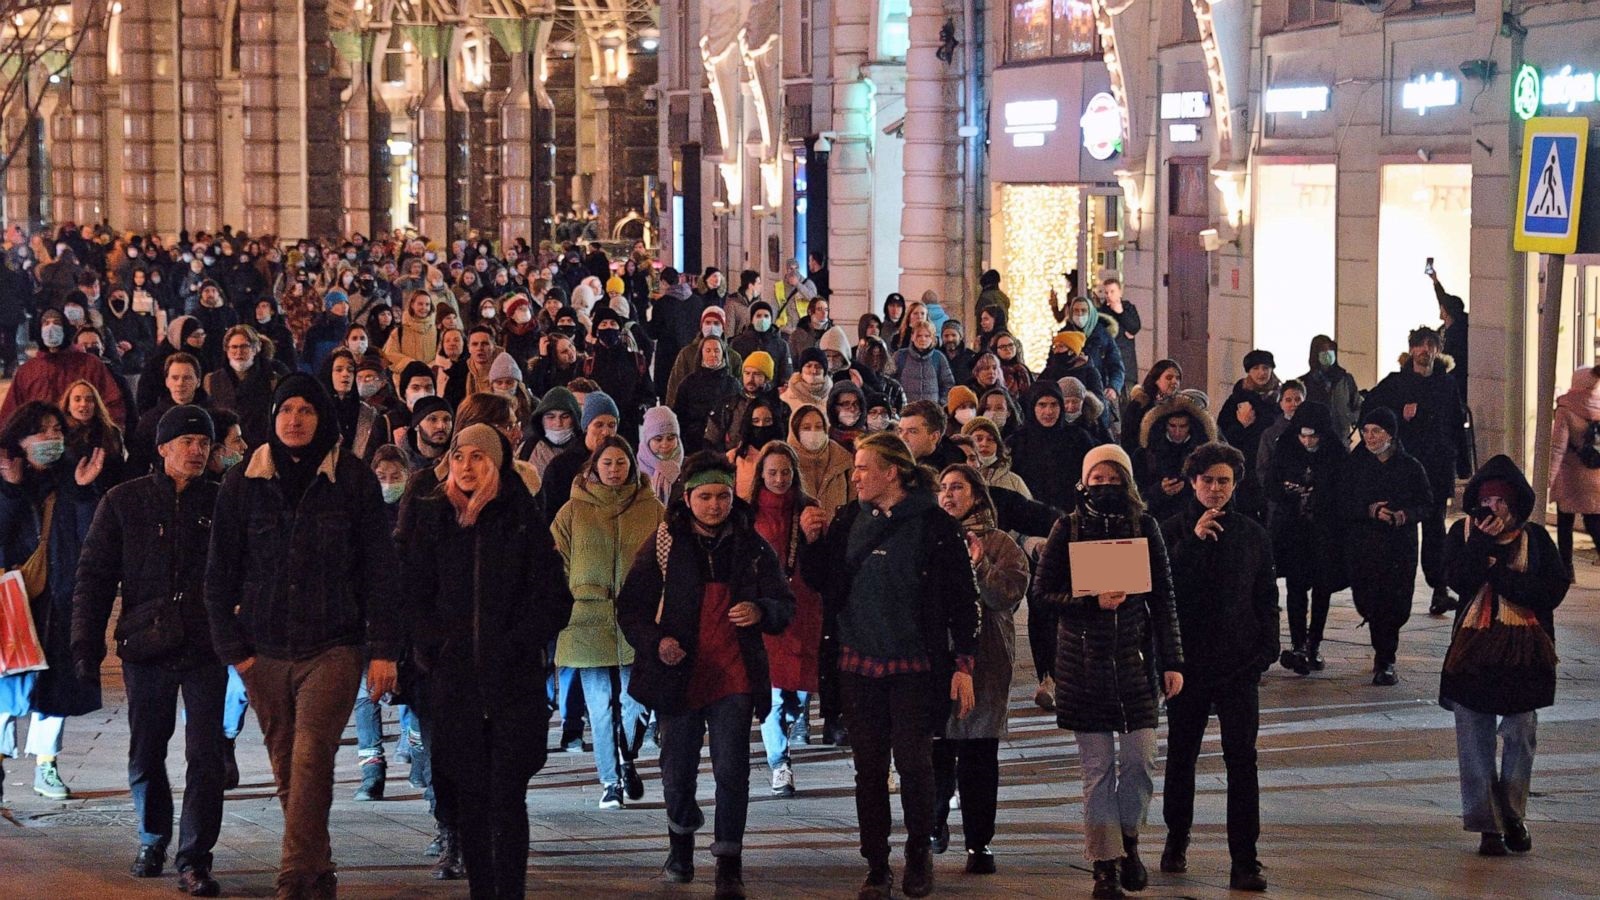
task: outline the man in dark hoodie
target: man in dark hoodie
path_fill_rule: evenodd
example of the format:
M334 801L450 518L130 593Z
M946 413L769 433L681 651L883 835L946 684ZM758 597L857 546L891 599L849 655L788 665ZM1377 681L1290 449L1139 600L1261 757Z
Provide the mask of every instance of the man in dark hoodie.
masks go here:
M655 342L654 382L659 397L665 401L672 370L680 351L698 336L701 308L692 302L693 292L678 271L670 266L661 270L661 281L664 286L663 294L653 301L653 316L650 323L651 336Z
M334 897L337 882L328 833L334 762L343 728L350 717L365 658L370 695L378 698L396 689L396 663L405 642L399 606L398 563L379 485L369 468L342 450L332 401L315 378L297 372L281 380L274 395L272 438L224 478L215 510L204 591L213 641L220 661L234 666L246 684L264 734L285 818L277 890L281 897Z
M1213 707L1221 727L1223 756L1227 774L1227 829L1232 866L1230 889L1261 892L1267 887L1255 852L1260 828L1256 741L1259 724L1258 678L1279 656L1278 595L1269 535L1253 518L1229 507L1246 469L1243 455L1236 448L1216 442L1202 445L1187 457L1182 471L1194 494L1183 509L1161 524L1172 573L1176 612L1184 651L1184 691L1168 698L1169 746L1164 795L1164 815L1168 836L1160 867L1166 872L1184 872L1194 805L1195 767Z
M1243 359L1244 376L1235 383L1232 392L1219 411L1217 425L1223 438L1244 455L1246 469L1241 481L1236 486L1238 492L1237 509L1261 521L1265 513L1264 495L1255 474L1257 470L1256 455L1263 435L1281 416L1278 400L1281 385L1274 373L1275 361L1270 351L1255 349L1248 352Z

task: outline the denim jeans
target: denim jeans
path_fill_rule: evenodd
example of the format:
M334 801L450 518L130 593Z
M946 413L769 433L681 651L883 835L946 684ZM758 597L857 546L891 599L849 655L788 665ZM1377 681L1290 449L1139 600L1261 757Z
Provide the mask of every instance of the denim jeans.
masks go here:
M1257 861L1256 847L1260 832L1259 797L1256 741L1259 728L1259 698L1256 680L1249 678L1223 684L1185 683L1183 691L1167 700L1169 726L1168 751L1163 794L1163 816L1169 832L1187 835L1192 827L1195 798L1195 773L1204 735L1213 707L1218 721L1227 780L1226 821L1230 854L1234 867L1244 867Z
M772 707L767 717L763 721L760 729L769 767L775 770L790 761L788 732L791 724L804 717L810 693L803 691L784 691L773 687L772 692Z
M1509 824L1524 820L1536 747L1537 711L1504 716L1477 712L1456 703L1454 707L1462 805L1463 826L1466 831L1505 833ZM1498 771L1496 767L1497 736L1504 744Z
M1124 855L1123 835L1137 835L1146 818L1152 793L1157 743L1155 729L1141 729L1119 735L1111 732L1074 732L1079 751L1083 783L1085 834L1084 857L1091 862L1118 859Z
M704 817L696 798L701 743L709 731L710 754L715 785L714 841L710 848L714 857L737 857L741 854L749 800L749 731L753 710L753 696L747 693L727 696L702 708L682 715L660 717L660 767L670 832L691 835L704 825Z
M548 681L547 692L551 706L558 712L562 725L559 745L564 745L572 740L581 739L584 730L583 717L585 704L582 685L578 675L579 670L569 667L556 667ZM554 657L553 645L549 657Z
M172 836L173 796L167 769L168 744L176 728L178 698L181 694L186 713L184 732L185 778L176 862L178 870L211 869L213 848L220 832L224 798L223 734L219 725L227 681L224 667L212 664L175 672L159 666L123 662L123 676L127 691L130 732L128 771L130 790L136 811L140 844L167 848Z
M25 753L37 757L56 758L62 750L65 718L48 716L32 713L25 748ZM17 741L17 718L8 714L0 714L0 756L14 758L19 757Z
M631 666L582 668L576 670L582 686L582 691L593 733L594 756L601 785L620 784L619 761L619 749L616 742L615 715L612 710L614 673L620 678L621 722L624 740L631 749L637 740L644 707L627 692L631 674Z
M353 715L357 736L358 755L363 760L374 757L381 758L385 756L382 744L382 710L380 704L369 698L365 674L363 674L356 697ZM403 740L408 733L418 734L418 727L408 708L403 705L394 705L402 731L400 736Z
M243 681L233 666L227 666L228 679L222 713L224 737L229 740L235 740L241 731L249 705L248 693Z

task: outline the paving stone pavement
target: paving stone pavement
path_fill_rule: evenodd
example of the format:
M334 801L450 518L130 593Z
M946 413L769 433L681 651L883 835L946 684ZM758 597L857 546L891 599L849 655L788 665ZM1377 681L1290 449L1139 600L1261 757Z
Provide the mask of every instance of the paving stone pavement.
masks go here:
M1275 666L1262 686L1260 751L1263 829L1260 850L1273 897L1600 897L1594 866L1600 839L1600 567L1579 560L1580 581L1556 616L1561 663L1557 706L1543 712L1529 819L1536 850L1524 858L1477 858L1476 836L1461 832L1452 718L1433 701L1450 621L1426 616L1427 592L1420 584L1401 644L1398 687L1369 686L1370 655L1346 593L1336 596L1328 628L1327 671L1303 679ZM76 796L68 802L49 802L31 793L27 762L8 760L0 836L0 883L8 899L173 897L171 878L138 882L125 873L137 845L125 775L127 729L120 675L113 657L105 671L106 709L68 722L61 770ZM965 897L1087 897L1090 879L1083 859L1078 759L1070 736L1031 703L1032 685L1023 660L1012 693L1010 738L1003 743L996 876L963 875L958 812L952 814L954 851L937 858L937 895ZM660 883L667 831L654 755L647 750L640 767L646 781L646 799L621 811L598 811L599 792L589 755L554 753L527 796L532 825L529 888L535 898L710 896L709 830L701 834L700 881L680 887ZM745 873L751 897L852 897L864 870L857 852L851 768L845 751L816 745L796 750L797 796L775 800L755 732ZM387 800L363 803L349 799L358 779L353 727L346 732L331 820L342 898L466 897L466 882L436 883L421 852L432 836L431 820L403 765L390 764ZM215 870L228 896L270 897L282 826L260 733L252 717L238 743L243 784L229 796ZM1198 777L1197 819L1188 875L1172 876L1153 871L1162 840L1160 782L1143 843L1153 876L1143 898L1218 897L1228 893L1222 764L1214 722ZM181 784L181 735L170 755L174 781ZM702 766L702 790L710 817L709 763Z

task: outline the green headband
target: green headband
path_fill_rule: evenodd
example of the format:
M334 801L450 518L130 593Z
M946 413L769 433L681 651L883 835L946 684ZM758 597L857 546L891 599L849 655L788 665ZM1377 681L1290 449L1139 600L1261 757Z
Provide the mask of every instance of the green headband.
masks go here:
M734 479L732 475L719 469L707 469L697 473L688 479L685 484L685 493L689 492L698 487L709 484L717 484L733 487Z

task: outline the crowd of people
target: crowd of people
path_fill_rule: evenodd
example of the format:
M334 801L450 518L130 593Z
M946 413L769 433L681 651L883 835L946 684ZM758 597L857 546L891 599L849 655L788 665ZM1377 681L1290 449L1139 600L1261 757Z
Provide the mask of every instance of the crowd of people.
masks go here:
M1098 898L1146 887L1138 843L1153 790L1159 717L1168 715L1163 872L1186 871L1201 737L1213 712L1221 724L1232 888L1259 891L1258 680L1274 664L1305 677L1325 668L1321 647L1332 596L1348 587L1372 640L1372 684L1391 686L1420 558L1435 615L1458 614L1439 694L1457 718L1465 824L1489 856L1531 848L1525 817L1537 714L1555 695L1552 613L1570 584L1573 516L1600 523L1600 369L1579 374L1558 418L1559 547L1533 520L1533 490L1506 456L1471 472L1464 378L1466 311L1436 283L1445 327L1414 329L1399 368L1363 392L1326 335L1311 340L1306 373L1281 381L1273 354L1253 349L1222 404L1184 383L1179 360L1138 364L1139 310L1109 273L1089 296L1049 299L1060 328L1041 367L1026 363L999 271L982 273L972 333L930 290L913 302L896 293L850 326L833 321L825 258L789 262L778 284L708 268L696 277L657 265L641 243L619 262L597 244L538 248L475 237L441 246L407 234L329 242L221 232L162 238L67 226L54 240L10 234L0 278L0 363L13 378L0 410L0 554L24 583L47 668L0 676L0 757L16 757L23 722L41 796L70 797L57 765L71 718L97 710L110 618L130 717L129 782L140 824L133 876L161 876L173 843L173 798L165 762L182 696L187 775L173 861L184 893L216 896L211 859L246 708L255 707L285 816L278 896L334 897L337 881L327 825L340 735L355 717L362 800L382 798L388 776L382 705L397 706L397 744L437 823L435 878L468 880L474 898L524 895L529 831L524 794L552 751L592 754L602 810L642 799L639 752L656 747L669 826L668 880L694 879L701 745L710 739L717 897L741 897L752 724L758 722L774 796L801 790L792 748L816 741L851 749L866 900L891 895L891 795L904 810L903 893L930 894L957 794L967 873L994 873L999 764L1023 609L1037 702L1073 733L1083 772L1084 851ZM1148 588L1086 589L1085 542L1139 540ZM1469 475L1461 520L1444 527L1459 475ZM1289 647L1279 637L1279 578L1287 601Z

